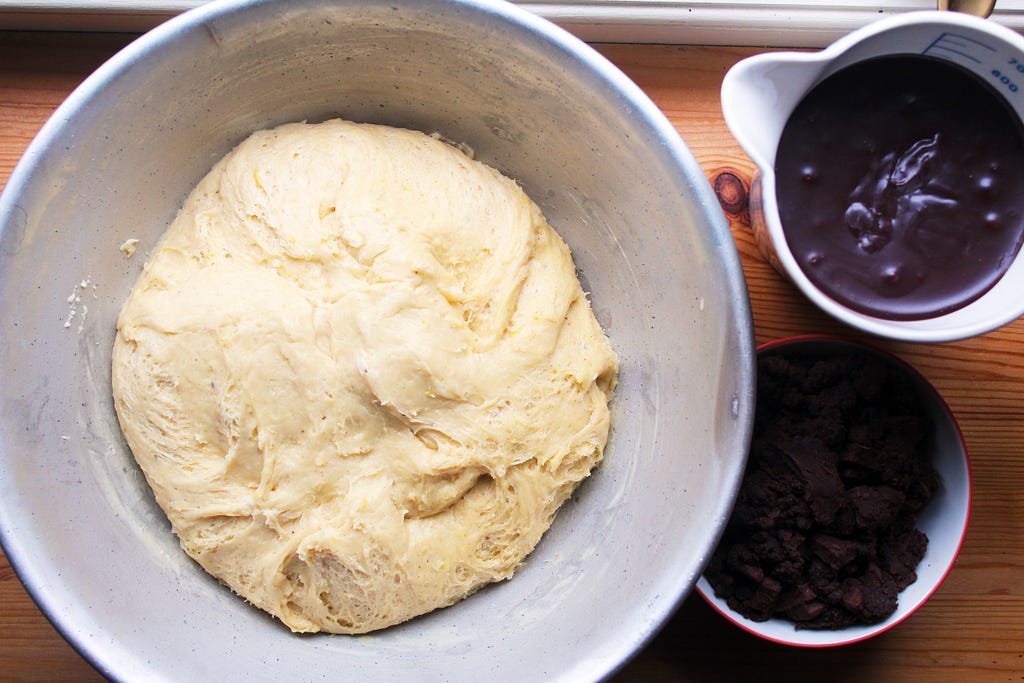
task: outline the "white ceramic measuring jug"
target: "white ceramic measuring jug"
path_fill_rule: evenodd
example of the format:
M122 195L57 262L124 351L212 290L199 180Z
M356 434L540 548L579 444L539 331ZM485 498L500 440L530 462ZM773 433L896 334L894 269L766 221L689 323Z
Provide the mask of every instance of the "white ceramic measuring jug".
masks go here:
M922 11L906 13L874 22L842 38L820 52L781 52L761 54L741 61L727 73L720 93L725 121L735 137L758 167L750 192L751 223L760 250L776 269L788 276L806 296L826 312L856 328L884 337L921 342L937 342L965 338L987 332L1024 315L1024 251L1020 251L1007 272L986 294L964 307L931 319L904 321L876 318L851 309L826 296L808 279L789 250L779 216L774 169L776 151L784 126L795 107L814 85L845 66L874 57L897 54L919 54L953 62L975 73L1004 96L1019 118L1024 119L1024 37L990 20L955 12Z

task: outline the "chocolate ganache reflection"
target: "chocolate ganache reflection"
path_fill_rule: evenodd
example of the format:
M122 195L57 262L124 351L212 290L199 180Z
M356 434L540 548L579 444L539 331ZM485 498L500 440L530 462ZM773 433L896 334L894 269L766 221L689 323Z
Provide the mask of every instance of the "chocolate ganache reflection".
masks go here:
M831 298L868 315L895 320L922 319L951 312L977 299L998 281L1019 251L1024 233L1024 137L1020 121L1002 97L973 73L944 61L913 54L874 58L840 70L812 89L790 116L780 140L775 165L780 218L789 247L808 278Z

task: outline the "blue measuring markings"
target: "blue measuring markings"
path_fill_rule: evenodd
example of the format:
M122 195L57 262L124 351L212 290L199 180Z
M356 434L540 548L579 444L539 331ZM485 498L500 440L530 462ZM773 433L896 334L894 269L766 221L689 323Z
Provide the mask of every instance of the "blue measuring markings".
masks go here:
M979 64L983 63L997 52L995 48L985 43L970 37L960 34L945 32L929 45L922 54L938 56L954 54Z
M1012 99L1022 92L1024 77L1024 58L1010 56L1004 60L999 59L999 50L983 41L962 34L945 32L929 45L921 54L940 57L959 62L969 61L983 66L997 60L995 65L989 69L988 74L996 88Z

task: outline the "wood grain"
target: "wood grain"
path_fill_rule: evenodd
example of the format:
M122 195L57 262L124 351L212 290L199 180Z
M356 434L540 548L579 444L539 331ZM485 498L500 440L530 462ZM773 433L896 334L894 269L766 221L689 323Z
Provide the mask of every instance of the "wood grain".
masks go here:
M715 614L694 594L646 648L617 674L616 681L1006 681L1024 681L1024 454L1024 321L1018 321L990 334L957 343L920 345L872 340L912 363L939 388L961 423L971 456L974 479L974 501L970 530L956 567L938 593L910 620L888 633L864 643L827 650L792 649L765 642L736 629ZM721 189L749 288L758 343L802 333L838 333L862 337L821 313L759 257L743 201L754 168L723 124L718 89L728 68L755 49L601 44L598 49L639 84L675 125L713 184ZM0 32L0 185L5 182L35 132L77 84L131 38L123 35ZM103 678L68 646L32 602L5 558L0 557L0 681L97 681Z

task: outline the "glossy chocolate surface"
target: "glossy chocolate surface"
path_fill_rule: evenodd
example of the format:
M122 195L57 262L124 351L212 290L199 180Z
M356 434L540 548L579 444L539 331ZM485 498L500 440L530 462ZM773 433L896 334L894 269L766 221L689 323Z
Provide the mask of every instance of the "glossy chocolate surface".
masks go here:
M813 88L790 116L778 147L775 169L781 222L790 248L806 275L826 294L852 308L880 318L903 320L922 319L954 311L983 295L1003 275L1020 248L1024 231L1024 132L1017 116L994 90L975 75L945 61L914 55L900 55L867 60L838 71Z

